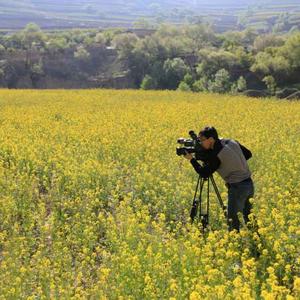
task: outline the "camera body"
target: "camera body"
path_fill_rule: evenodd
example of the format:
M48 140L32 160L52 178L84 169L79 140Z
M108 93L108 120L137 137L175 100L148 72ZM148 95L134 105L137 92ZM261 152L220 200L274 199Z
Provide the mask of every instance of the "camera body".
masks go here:
M208 151L202 147L201 142L195 132L191 130L189 133L191 139L180 138L176 141L181 145L183 145L183 147L177 147L176 150L176 154L179 156L185 155L187 153L195 153L195 156L196 160L200 160L204 162L207 159Z

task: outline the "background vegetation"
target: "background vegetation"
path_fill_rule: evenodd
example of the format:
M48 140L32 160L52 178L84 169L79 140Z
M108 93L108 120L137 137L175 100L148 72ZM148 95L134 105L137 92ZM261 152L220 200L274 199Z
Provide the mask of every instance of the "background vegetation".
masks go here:
M156 30L128 30L122 29L94 30L78 30L44 32L35 23L30 23L24 29L13 34L0 34L0 86L12 88L78 88L99 87L161 89L180 89L186 91L208 91L222 93L235 93L244 92L248 95L256 95L260 96L273 95L284 98L294 93L299 97L298 91L300 74L300 34L298 30L283 34L261 34L251 29L217 34L208 24L185 25L180 26L163 24Z

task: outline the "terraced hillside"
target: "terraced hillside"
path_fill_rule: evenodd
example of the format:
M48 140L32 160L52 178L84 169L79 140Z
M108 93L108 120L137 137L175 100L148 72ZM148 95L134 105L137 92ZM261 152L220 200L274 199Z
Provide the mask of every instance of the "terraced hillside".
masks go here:
M263 0L265 1L251 0L236 1L230 0L213 0L208 2L203 0L177 0L173 1L167 0L158 1L148 0L130 1L116 0L109 1L87 0L76 0L72 1L62 0L12 0L10 1L0 0L0 28L5 29L18 29L23 27L30 22L35 22L44 29L55 28L90 27L132 27L136 21L146 17L150 24L155 24L165 21L176 23L206 21L215 25L216 30L221 31L236 29L242 29L247 26L251 26L265 31L270 30L278 23L278 30L288 30L295 26L300 25L300 5L299 1L293 0Z

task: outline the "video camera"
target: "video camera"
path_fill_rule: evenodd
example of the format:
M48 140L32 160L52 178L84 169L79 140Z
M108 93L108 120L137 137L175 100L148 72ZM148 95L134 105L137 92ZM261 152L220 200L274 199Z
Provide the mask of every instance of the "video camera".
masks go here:
M190 137L191 135L191 139L179 138L176 142L184 146L182 147L177 147L176 150L176 154L179 156L184 155L187 153L195 153L195 156L196 160L200 160L204 162L206 161L208 153L208 150L204 149L201 144L201 142L195 132L191 130L189 133Z

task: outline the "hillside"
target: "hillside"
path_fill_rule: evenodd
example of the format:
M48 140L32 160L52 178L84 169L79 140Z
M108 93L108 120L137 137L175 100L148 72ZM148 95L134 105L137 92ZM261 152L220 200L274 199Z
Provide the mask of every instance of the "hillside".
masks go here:
M230 0L213 0L208 2L203 0L189 0L175 1L165 0L157 2L152 0L128 1L117 0L109 1L81 0L68 1L64 0L12 0L10 1L0 0L0 29L20 29L30 22L36 22L42 29L85 27L130 27L134 26L136 21L141 21L141 18L146 18L149 26L166 21L174 23L195 22L204 21L214 24L216 31L224 31L232 29L240 29L246 26L251 26L263 30L269 30L279 20L283 25L284 31L300 24L300 5L299 1L293 0L263 0L265 1L251 0L236 1ZM289 13L282 21L282 13Z

